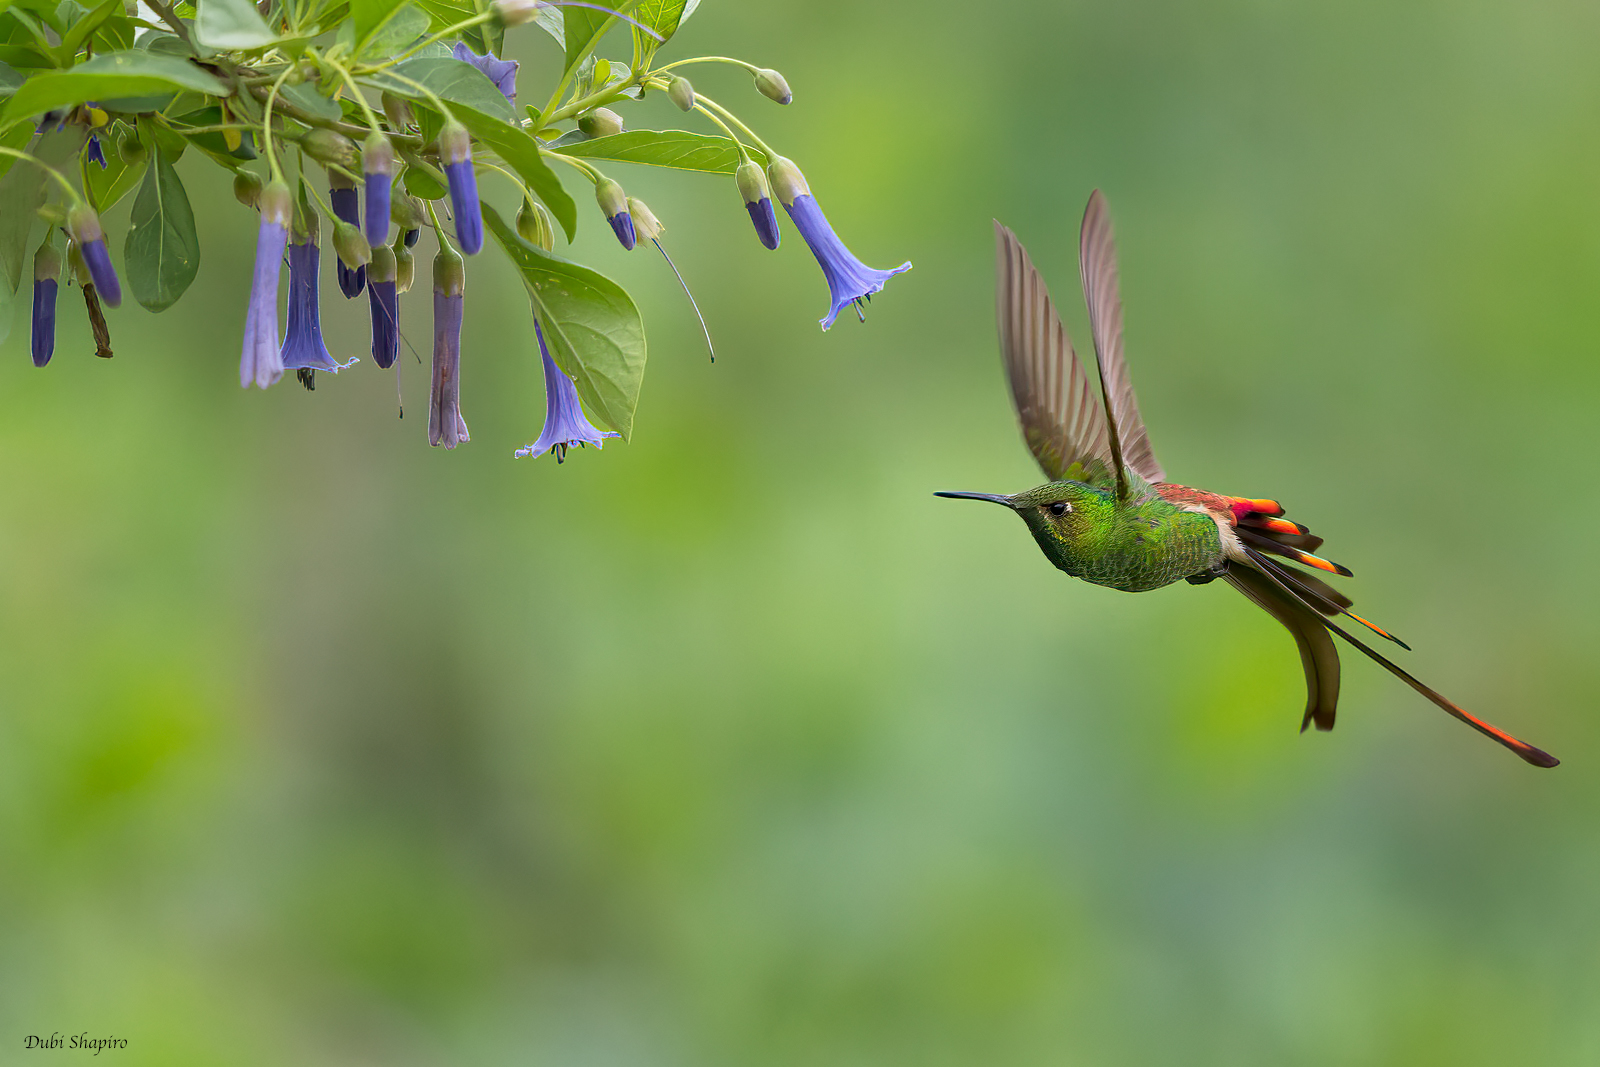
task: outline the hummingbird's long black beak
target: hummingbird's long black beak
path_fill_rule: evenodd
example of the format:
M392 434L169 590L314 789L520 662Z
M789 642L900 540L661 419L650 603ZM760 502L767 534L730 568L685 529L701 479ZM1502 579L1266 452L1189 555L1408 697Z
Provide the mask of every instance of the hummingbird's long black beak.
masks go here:
M937 492L933 495L940 497L959 499L972 499L989 501L1011 508L1015 508L1011 498L1005 495L968 492L946 491L948 492Z

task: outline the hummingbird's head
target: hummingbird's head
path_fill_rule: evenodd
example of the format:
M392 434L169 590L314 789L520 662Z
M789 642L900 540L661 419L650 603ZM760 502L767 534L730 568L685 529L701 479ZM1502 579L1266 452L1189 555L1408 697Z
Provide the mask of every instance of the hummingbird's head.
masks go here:
M1112 504L1111 491L1098 489L1078 481L1059 481L1045 484L1026 492L1009 496L966 492L941 492L934 495L950 498L987 500L1010 508L1022 518L1047 556L1057 567L1076 574L1075 560L1081 555L1080 545L1103 527Z

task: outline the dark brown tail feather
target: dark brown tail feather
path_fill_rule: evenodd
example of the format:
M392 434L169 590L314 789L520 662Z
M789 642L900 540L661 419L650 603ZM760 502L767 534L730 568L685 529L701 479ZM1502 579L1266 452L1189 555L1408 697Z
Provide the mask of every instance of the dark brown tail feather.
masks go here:
M1327 731L1334 727L1340 682L1340 665L1336 647L1324 626L1322 618L1299 600L1291 598L1265 574L1247 566L1234 565L1224 577L1227 581L1284 625L1296 641L1305 674L1308 694L1301 730L1314 722L1318 730Z
M1380 665L1444 711L1510 750L1531 765L1550 768L1560 764L1557 758L1468 713L1332 622L1319 615L1286 585L1269 573L1244 566L1233 566L1225 577L1253 600L1289 626L1285 613L1292 613L1301 620L1310 619L1338 636ZM1275 604L1256 593L1268 590L1276 592ZM1301 642L1302 660L1306 661L1305 644ZM1308 685L1311 680L1308 666ZM1263 581L1271 585L1262 586Z

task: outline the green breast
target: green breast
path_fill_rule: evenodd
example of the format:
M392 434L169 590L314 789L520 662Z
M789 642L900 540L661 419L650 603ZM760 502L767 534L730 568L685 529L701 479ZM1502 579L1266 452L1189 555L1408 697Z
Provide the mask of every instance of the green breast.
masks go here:
M1058 545L1059 553L1049 553L1060 568L1088 582L1130 592L1149 591L1210 569L1224 558L1217 524L1209 516L1179 509L1158 498L1133 507L1116 508L1109 516Z

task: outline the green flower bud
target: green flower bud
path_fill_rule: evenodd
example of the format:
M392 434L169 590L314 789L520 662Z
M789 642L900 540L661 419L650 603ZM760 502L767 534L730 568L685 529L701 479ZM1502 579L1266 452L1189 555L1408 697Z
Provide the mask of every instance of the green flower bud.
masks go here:
M353 270L367 264L372 259L372 251L365 237L357 227L347 222L339 221L335 224L333 239L334 248L340 260L348 267Z
M425 217L425 209L416 197L409 195L399 195L393 197L391 201L390 218L402 232L418 228Z
M790 207L798 197L809 194L810 190L803 175L793 162L784 157L775 156L770 159L767 175L773 190L782 204Z
M547 251L552 251L554 242L554 231L552 221L544 205L525 199L516 219L516 227L519 234L524 240Z
M311 128L300 139L300 147L315 160L326 165L333 165L349 168L355 164L355 145L350 139L335 131L321 128Z
M291 231L291 240L296 243L308 242L314 244L320 244L320 217L316 211L308 208L297 207L295 211Z
M395 261L396 271L395 277L397 293L405 293L411 288L414 280L415 267L414 258L410 248L406 247L402 239L398 239L391 249Z
M409 103L404 99L384 91L381 95L381 106L385 115L396 129L402 131L409 130L414 124L414 119Z
M236 173L233 182L233 192L237 200L246 207L258 210L265 185L264 179L253 171L240 170Z
M623 120L615 112L603 107L597 107L583 114L578 120L579 129L591 138L595 138L613 135L623 131Z
M362 144L362 172L367 175L377 174L392 175L395 171L395 153L390 139L382 132L374 131Z
M264 221L288 227L294 213L293 198L287 185L281 181L275 181L266 187L258 199L258 206L263 216Z
M681 110L685 112L691 111L694 107L696 99L693 87L687 78L678 76L673 78L668 87L667 94L670 100Z
M596 200L607 219L627 212L627 196L620 184L610 178L602 178L595 188Z
M782 105L786 105L792 102L792 93L784 77L777 71L770 69L757 69L754 74L756 88L766 97Z
M395 253L385 244L370 249L371 258L367 265L367 276L369 283L380 282L391 282L397 280L397 265Z
M33 276L36 281L51 281L59 279L62 266L62 255L54 246L52 242L47 240L39 248L34 258L34 267Z
M433 261L433 284L435 292L448 296L458 296L464 294L464 259L450 245L442 243Z
M118 143L118 154L124 164L130 166L135 166L141 163L146 159L148 151L136 131L130 129L124 131Z
M644 202L630 196L627 200L628 213L632 216L635 233L639 239L652 240L664 232L665 228L653 214Z

